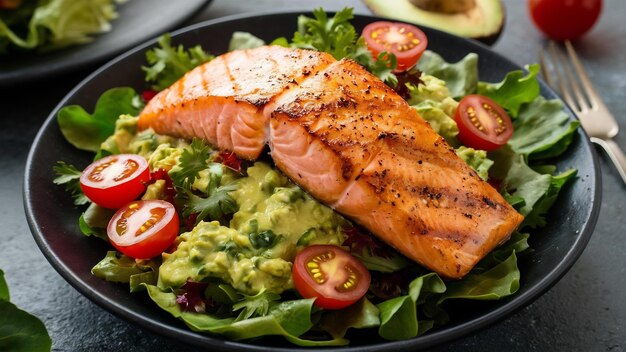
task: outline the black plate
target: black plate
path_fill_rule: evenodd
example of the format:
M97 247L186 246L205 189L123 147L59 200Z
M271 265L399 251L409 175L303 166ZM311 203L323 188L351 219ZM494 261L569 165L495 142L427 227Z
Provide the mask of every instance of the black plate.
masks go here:
M112 31L94 36L94 42L83 45L74 46L52 52L41 54L31 52L13 56L4 59L0 71L0 86L5 86L18 82L22 82L62 73L74 69L85 67L91 64L100 63L121 53L144 41L156 36L180 24L212 0L185 0L183 5L176 1L166 0L132 0L118 6L119 17L112 21Z
M86 166L93 155L76 150L63 139L55 119L58 109L69 104L78 104L91 109L99 95L108 88L129 85L141 90L144 85L144 76L139 68L144 62L144 51L155 43L151 41L115 59L88 77L64 98L46 121L36 137L27 161L24 189L26 215L35 239L44 254L58 272L80 292L114 314L158 333L177 338L183 342L221 350L267 350L268 345L273 350L293 351L297 348L283 343L281 339L262 340L250 343L229 341L222 338L194 333L155 305L143 294L129 294L127 285L112 284L91 275L90 270L104 255L108 247L103 241L81 235L76 223L81 211L72 205L72 201L62 188L52 184L53 174L52 168L57 160L64 160L80 167ZM521 288L513 297L495 302L470 302L455 310L448 325L411 340L392 342L383 341L371 334L353 339L354 345L343 349L352 351L409 350L430 346L457 338L497 321L528 304L558 281L573 264L582 252L590 237L596 222L600 206L600 177L596 157L584 132L579 130L569 150L556 163L561 171L574 166L579 170L578 180L564 188L551 213L546 227L533 233L530 242L534 251L520 260ZM291 36L296 29L296 13L284 14L269 14L251 17L231 17L207 22L184 29L174 33L175 42L190 45L200 44L213 53L220 53L226 50L230 35L234 30L249 31L268 41L279 36ZM481 80L500 81L506 73L519 67L482 45L438 31L425 28L430 48L451 61L459 60L469 52L478 52ZM354 23L359 29L378 18L357 15ZM542 84L542 94L548 98L556 98L555 93Z

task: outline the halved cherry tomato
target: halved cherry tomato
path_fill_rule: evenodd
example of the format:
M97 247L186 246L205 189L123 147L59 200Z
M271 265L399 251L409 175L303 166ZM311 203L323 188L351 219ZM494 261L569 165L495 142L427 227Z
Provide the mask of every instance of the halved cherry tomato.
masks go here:
M600 14L602 7L602 0L528 0L528 7L533 21L540 30L550 38L557 40L573 40L578 38L585 34L596 22Z
M511 138L513 131L511 120L503 108L489 98L479 95L468 95L461 100L455 112L455 120L459 129L458 139L466 146L489 151L494 150L504 145Z
M316 297L315 305L327 309L342 309L354 303L364 296L368 289L371 281L370 273L362 263L348 252L336 246L330 245L314 245L306 248L297 255L294 262L292 273L295 289L305 298Z
M179 218L174 207L171 203L160 200L142 200L132 202L117 211L108 223L107 234L112 245L121 252L130 257L140 259L148 259L159 255L171 246L178 234L179 228Z
M142 156L131 154L120 154L116 155L111 155L95 161L84 170L80 178L81 187L86 196L93 202L105 208L117 209L134 200L146 190L146 184L150 179L150 174L147 161Z
M407 70L416 64L427 46L427 38L423 31L415 26L403 23L381 21L368 24L363 31L363 36L368 48L376 59L381 52L386 51L395 55L397 59L397 71Z

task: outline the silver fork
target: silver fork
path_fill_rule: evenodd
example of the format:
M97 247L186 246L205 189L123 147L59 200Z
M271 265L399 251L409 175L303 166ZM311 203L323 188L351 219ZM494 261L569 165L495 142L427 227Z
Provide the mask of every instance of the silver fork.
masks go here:
M543 51L539 51L539 58L543 76L549 85L560 90L564 100L577 115L584 129L590 137L591 141L604 149L616 167L624 183L626 184L626 156L612 138L616 136L619 130L618 124L594 89L570 41L565 41L565 46L569 59L569 63L562 52L557 49L554 42L549 43L546 50L551 62L556 82L552 78ZM579 79L573 75L571 67L573 67Z

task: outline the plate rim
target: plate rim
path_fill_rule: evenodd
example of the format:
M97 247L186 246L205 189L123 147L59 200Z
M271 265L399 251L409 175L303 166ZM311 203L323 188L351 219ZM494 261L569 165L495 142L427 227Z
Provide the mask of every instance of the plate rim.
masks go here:
M70 269L51 251L35 221L35 217L29 204L32 197L29 185L37 143L50 125L54 123L57 111L66 104L68 100L86 84L114 65L139 51L144 51L158 42L156 37L135 46L107 62L78 83L54 108L48 116L35 136L27 157L23 182L23 204L29 228L39 248L53 267L71 286L100 307L122 319L147 329L156 334L172 338L187 344L203 347L209 346L223 350L239 349L249 351L296 351L329 351L329 348L314 348L298 346L283 347L251 344L244 341L232 341L216 335L197 333L187 328L161 323L137 314L123 305L111 301L97 291L92 290L86 282L79 277L72 274ZM579 147L587 149L591 157L593 176L593 198L589 215L571 247L556 266L528 290L514 295L505 304L475 318L440 330L430 331L426 334L412 339L396 341L384 341L370 345L350 346L338 346L330 349L339 349L343 351L378 351L382 348L404 351L431 347L466 336L504 319L530 304L557 283L571 268L586 248L598 220L602 196L602 176L597 152L592 146L586 133L581 127L578 132L584 139ZM222 23L263 17L282 16L293 16L294 19L303 14L311 15L311 10L298 11L242 13L204 21L169 32L173 38L185 33ZM521 66L482 43L471 39L463 38L428 27L420 26L441 34L467 40L498 56L498 59L517 67ZM557 96L556 92L538 76L541 90L550 92ZM374 15L355 13L355 17L363 17L370 20L381 20L382 18ZM564 108L571 117L578 118L564 102ZM334 10L326 13L333 14Z

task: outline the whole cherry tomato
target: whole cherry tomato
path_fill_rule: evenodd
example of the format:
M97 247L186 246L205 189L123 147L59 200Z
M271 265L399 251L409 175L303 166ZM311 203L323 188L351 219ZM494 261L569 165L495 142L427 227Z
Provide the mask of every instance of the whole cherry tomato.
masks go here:
M532 19L538 28L547 36L552 39L559 41L577 39L586 33L595 24L599 17L602 7L602 0L528 0L528 6Z

